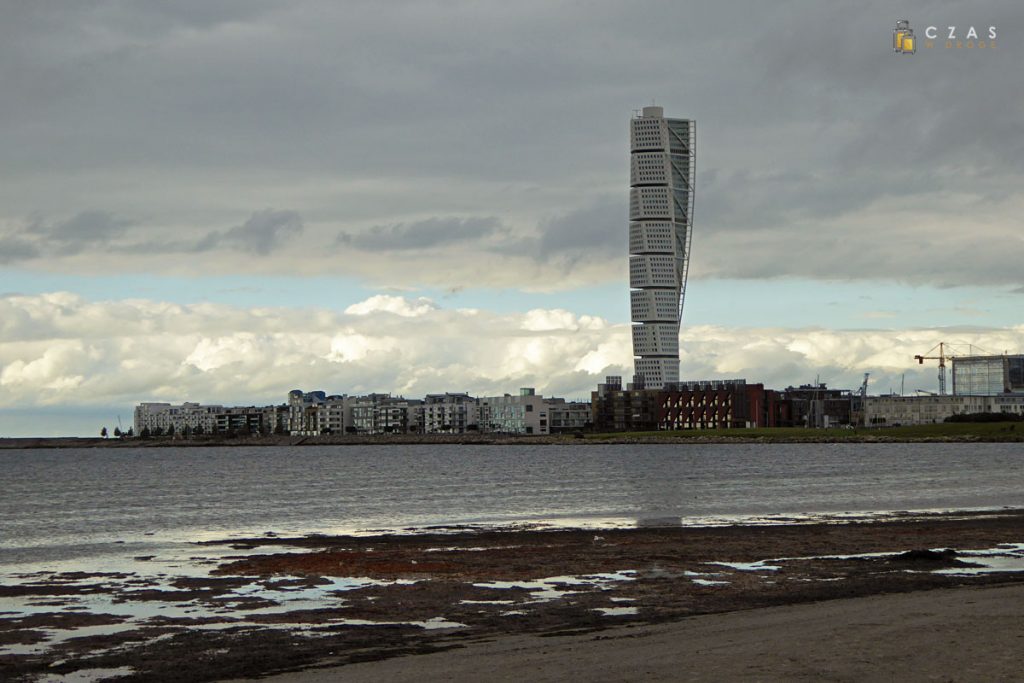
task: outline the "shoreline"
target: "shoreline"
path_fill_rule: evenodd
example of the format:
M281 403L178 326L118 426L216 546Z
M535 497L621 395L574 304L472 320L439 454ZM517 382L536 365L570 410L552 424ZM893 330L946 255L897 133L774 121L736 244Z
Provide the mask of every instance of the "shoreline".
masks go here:
M358 436L351 435L228 437L207 436L184 439L161 437L119 439L94 437L0 437L0 450L100 448L167 448L361 446L436 445L487 446L491 445L542 446L548 445L583 446L638 444L697 445L720 444L800 444L943 443L1024 443L1024 427L1020 432L1004 427L1004 431L989 429L957 434L920 433L933 425L915 429L913 434L900 433L898 428L863 430L851 430L849 434L822 433L818 430L802 430L796 434L790 428L773 435L767 430L758 430L756 434L744 435L742 430L731 430L676 433L668 432L638 435L606 433L576 436L572 434L544 435L393 435Z
M379 660L382 667L410 666L419 671L417 654L450 650L449 656L518 639L508 670L527 665L556 642L609 644L618 641L623 628L676 630L706 615L750 614L757 610L834 604L845 597L851 605L883 594L928 595L924 590L1014 585L1024 591L1024 509L952 511L919 518L757 526L643 527L624 529L447 529L404 535L229 538L195 544L185 552L196 566L178 576L165 576L161 557L137 557L137 567L153 566L151 571L39 573L0 587L0 598L34 604L28 616L0 615L0 678L30 681L41 673L64 674L97 669L119 670L146 681L238 679ZM637 640L621 639L624 653L634 652ZM47 641L62 629L71 637ZM757 626L751 642L764 637Z

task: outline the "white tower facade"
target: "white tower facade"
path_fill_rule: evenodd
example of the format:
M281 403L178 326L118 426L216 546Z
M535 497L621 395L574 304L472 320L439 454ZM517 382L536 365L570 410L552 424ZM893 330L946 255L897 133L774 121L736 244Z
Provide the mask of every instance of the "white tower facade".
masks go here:
M635 372L646 388L657 389L679 381L679 332L684 300L690 253L695 174L695 121L664 118L663 107L651 106L632 118L630 128L631 174L629 233L630 287L633 353L635 358Z

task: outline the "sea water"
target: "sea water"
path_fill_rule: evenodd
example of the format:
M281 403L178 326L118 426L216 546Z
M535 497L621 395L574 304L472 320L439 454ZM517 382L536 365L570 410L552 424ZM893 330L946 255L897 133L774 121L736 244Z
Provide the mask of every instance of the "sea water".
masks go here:
M1024 507L1024 444L921 443L913 444L722 444L422 445L49 449L0 451L0 570L90 558L89 565L101 570L106 558L163 554L168 546L188 547L192 541L253 536L413 531L435 526L533 524L584 527L832 520L890 515L899 512Z

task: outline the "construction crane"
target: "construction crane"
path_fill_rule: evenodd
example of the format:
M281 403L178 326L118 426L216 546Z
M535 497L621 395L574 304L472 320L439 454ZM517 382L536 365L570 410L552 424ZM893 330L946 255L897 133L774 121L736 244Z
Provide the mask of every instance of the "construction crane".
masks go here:
M925 360L939 360L939 370L938 374L939 386L939 395L946 396L946 361L955 357L946 353L946 348L947 344L941 342L931 349L924 355L915 355L914 358L918 361L920 365L923 365ZM931 355L937 350L939 355Z
M939 395L946 395L946 361L950 361L967 356L973 356L980 352L989 355L996 355L972 343L951 343L941 342L923 355L915 355L914 358L922 365L925 360L939 360L939 366ZM933 354L938 350L938 355ZM954 393L956 388L954 383Z

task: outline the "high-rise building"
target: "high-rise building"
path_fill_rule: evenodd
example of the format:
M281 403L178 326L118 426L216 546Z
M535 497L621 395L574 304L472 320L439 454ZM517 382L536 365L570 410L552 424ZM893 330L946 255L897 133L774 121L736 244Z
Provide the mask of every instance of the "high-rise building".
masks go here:
M646 388L657 389L679 381L679 333L689 261L695 178L695 121L665 118L662 107L650 106L632 118L630 129L631 157L631 180L629 222L630 288L633 352L635 359L635 373Z

